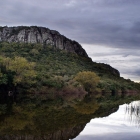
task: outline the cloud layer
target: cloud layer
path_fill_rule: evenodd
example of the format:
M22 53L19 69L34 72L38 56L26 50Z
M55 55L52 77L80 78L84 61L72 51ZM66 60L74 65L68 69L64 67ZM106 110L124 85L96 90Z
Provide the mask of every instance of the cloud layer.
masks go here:
M29 25L33 25L44 26L58 31L68 37L79 42L79 43L89 45L93 45L90 51L92 53L91 57L94 56L104 59L105 56L109 58L110 55L125 57L129 58L131 56L136 56L140 56L140 18L139 14L140 10L140 1L138 0L77 0L35 0L37 1L32 0L28 1L10 0L0 1L0 25L2 26L9 25L7 26ZM107 48L112 48L112 50L118 48L118 52L110 52L104 53ZM133 62L140 66L139 58L139 57L133 59ZM140 68L136 68L135 72L140 78ZM95 45L101 47L102 51L97 52L95 47ZM128 66L132 63L131 59ZM126 70L126 75L129 75ZM129 60L126 61L129 63ZM138 77L138 81L140 81ZM84 48L88 49L87 47Z

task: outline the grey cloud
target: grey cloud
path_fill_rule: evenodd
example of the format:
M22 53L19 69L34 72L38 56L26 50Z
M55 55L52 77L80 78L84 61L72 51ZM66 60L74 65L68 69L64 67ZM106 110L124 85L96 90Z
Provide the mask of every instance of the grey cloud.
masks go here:
M133 56L136 57L140 57L140 51L136 51L135 49L133 50L127 49L123 49L121 48L119 49L115 50L117 49L113 50L113 49L109 52L104 52L103 50L101 51L100 49L98 53L95 53L95 52L91 50L90 55L92 57L100 57L109 56L107 57L112 56L119 56L117 57L121 56L126 58L127 57ZM137 59L132 59L139 62L139 58L135 58Z
M81 43L96 44L105 45L110 47L114 47L130 49L140 49L140 45L139 47L140 41L140 34L137 30L132 32L132 28L126 29L125 30L125 26L113 25L106 25L103 23L91 23L91 25L85 23L85 24L87 27L83 29L82 25L79 33L80 35L78 39ZM138 26L132 27L135 28L139 28ZM80 28L80 25L79 26ZM87 30L84 30L85 29Z
M136 76L140 77L140 69L134 73ZM132 74L133 74L133 73L132 72Z

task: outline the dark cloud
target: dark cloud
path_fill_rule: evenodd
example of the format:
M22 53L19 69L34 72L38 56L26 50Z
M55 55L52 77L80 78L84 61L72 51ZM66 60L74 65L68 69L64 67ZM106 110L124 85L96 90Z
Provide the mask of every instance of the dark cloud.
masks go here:
M126 28L127 25L117 25L108 23L100 22L92 22L88 23L88 21L84 23L85 24L80 23L74 26L78 26L78 29L80 30L76 30L77 34L79 34L79 36L77 38L76 36L74 37L82 43L92 44L109 46L110 47L114 47L130 49L140 49L140 35L139 28L138 24L132 23L132 27ZM134 28L135 30L132 29Z
M100 52L100 51L97 53L91 52L90 55L91 57L95 56L93 57L98 57L109 56L107 57L112 56L117 56L128 57L133 56L140 57L140 52L139 51L127 49L126 51L126 49L122 49L114 50L112 48L111 52ZM138 57L137 59L134 60L136 61L140 62L139 61Z
M140 77L140 67L139 69L135 71L135 74Z
M132 72L128 72L128 74L133 76L134 77L138 77L139 79L140 75L140 68ZM131 79L131 78L130 77L130 79Z

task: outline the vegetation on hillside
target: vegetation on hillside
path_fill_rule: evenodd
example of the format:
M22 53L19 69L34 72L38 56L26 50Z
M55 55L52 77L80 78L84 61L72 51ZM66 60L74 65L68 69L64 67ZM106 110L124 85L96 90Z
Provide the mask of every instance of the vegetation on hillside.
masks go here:
M96 93L96 88L98 84L100 79L94 72L88 71L83 71L85 72L80 72L75 76L75 80L79 82L85 89L87 91L89 92L87 93L93 93L95 91Z
M7 100L7 96L15 96L15 99L17 94L44 94L48 96L48 98L52 99L61 97L63 99L72 99L76 98L80 100L80 98L84 97L86 94L99 92L108 93L114 95L119 92L123 93L128 90L140 90L140 84L137 84L132 81L121 78L115 69L112 68L108 65L92 62L93 61L89 58L82 57L72 53L57 49L53 46L47 45L46 46L39 44L12 43L1 42L0 45L0 98L1 103ZM81 76L85 76L84 80Z

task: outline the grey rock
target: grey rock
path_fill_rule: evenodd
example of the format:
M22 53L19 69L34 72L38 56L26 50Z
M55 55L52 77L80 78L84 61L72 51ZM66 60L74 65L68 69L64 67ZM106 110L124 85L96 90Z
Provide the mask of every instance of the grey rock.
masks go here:
M44 45L48 45L48 44L53 46L58 49L64 50L70 52L75 53L82 56L87 57L88 57L87 53L86 52L78 42L74 41L71 40L62 35L58 32L44 27L30 26L32 27L22 26L14 27L10 27L4 26L6 27L0 27L0 41L3 41L11 43L11 42L28 43L40 43Z

